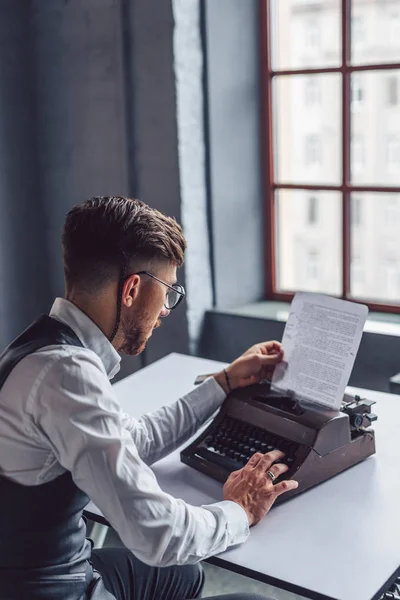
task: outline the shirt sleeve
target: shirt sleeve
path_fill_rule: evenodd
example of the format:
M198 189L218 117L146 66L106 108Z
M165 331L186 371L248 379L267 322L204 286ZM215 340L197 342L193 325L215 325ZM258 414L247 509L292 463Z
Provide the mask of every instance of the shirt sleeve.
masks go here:
M37 390L36 399L32 406L32 418L38 434L45 438L60 464L71 473L76 485L92 499L129 549L142 561L152 565L164 566L197 562L225 550L228 546L244 542L249 533L247 514L237 503L225 501L201 507L195 507L162 491L153 472L141 459L131 434L123 425L123 415L110 384L95 355L78 349L74 354L58 359L47 372Z
M212 376L198 387L171 405L164 407L137 420L124 413L122 417L125 428L130 431L140 456L149 465L169 454L190 438L221 406L226 396L224 391Z

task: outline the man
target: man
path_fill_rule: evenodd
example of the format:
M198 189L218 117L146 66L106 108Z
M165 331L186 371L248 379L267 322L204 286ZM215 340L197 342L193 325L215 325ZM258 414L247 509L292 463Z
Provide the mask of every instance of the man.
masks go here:
M116 400L109 380L119 371L120 352L132 355L140 353L160 321L184 299L185 291L176 282L176 268L182 265L186 242L176 221L138 201L122 197L96 197L71 210L66 219L63 235L66 298L56 300L49 315L39 319L10 345L0 357L0 570L0 598L11 600L79 600L83 599L152 600L183 600L199 597L204 579L196 563L248 538L250 527L264 517L278 495L297 486L295 481L283 481L273 486L273 480L288 469L278 462L283 453L256 454L243 469L232 474L224 486L224 501L196 508L161 491L149 465L182 444L220 407L229 389L250 384L270 375L283 354L277 341L256 345L232 364L173 405L137 421L122 412ZM120 536L126 548L91 551L90 541L86 540L82 511L91 497Z

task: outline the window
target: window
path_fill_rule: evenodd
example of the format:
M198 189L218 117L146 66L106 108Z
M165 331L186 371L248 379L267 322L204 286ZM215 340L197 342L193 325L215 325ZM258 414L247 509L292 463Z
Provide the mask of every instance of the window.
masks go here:
M386 227L398 228L400 224L400 197L395 196L385 200L384 205L384 209L385 221Z
M400 36L400 14L395 12L390 14L389 19L389 40L391 44L399 44Z
M310 106L319 105L321 101L320 87L320 83L318 79L314 77L310 77L305 80L305 105Z
M308 201L307 220L309 225L314 225L317 223L318 219L318 201L316 197L309 197Z
M351 20L351 38L353 46L359 46L365 41L364 18L360 15L354 15Z
M351 224L354 226L360 226L361 224L362 217L361 212L362 208L361 199L353 196L351 199L351 205L350 203L351 211Z
M389 258L384 261L383 268L383 287L385 295L388 300L398 300L400 291L400 274L399 265L396 259Z
M363 102L364 93L363 91L362 80L359 75L353 75L351 78L351 107L353 111L359 109Z
M312 284L319 281L320 272L319 263L319 254L318 250L313 249L308 252L307 269L307 277L308 281Z
M358 173L364 168L365 164L365 156L364 137L360 134L353 136L351 143L351 169L352 173Z
M320 32L319 23L314 19L308 19L305 24L305 45L307 49L312 51L314 50L318 50L320 45Z
M319 3L296 0L260 0L261 11L260 20L263 73L262 102L263 155L267 225L266 298L289 301L297 289L312 289L365 303L372 309L400 313L400 284L394 306L394 290L400 268L400 212L395 202L400 196L400 121L396 112L400 107L400 35L399 10L388 0L331 0ZM341 27L341 18L348 18L347 27ZM389 264L385 257L389 255L397 264ZM389 107L395 108L389 119Z
M319 136L315 134L311 134L306 136L305 141L305 166L311 166L321 164L322 160L321 151L321 141Z
M352 260L351 265L352 284L356 286L364 283L365 279L365 274L360 257L355 255Z
M395 135L391 134L387 137L386 148L386 152L387 166L389 171L397 173L400 168L400 135Z
M396 106L398 103L398 80L397 76L391 76L386 79L387 89L387 104L390 106Z

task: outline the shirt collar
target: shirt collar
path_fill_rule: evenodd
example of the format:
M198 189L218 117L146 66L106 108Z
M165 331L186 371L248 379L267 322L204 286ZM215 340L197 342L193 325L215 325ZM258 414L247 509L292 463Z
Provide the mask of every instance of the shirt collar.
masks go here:
M109 379L113 378L120 369L120 363L121 359L118 353L98 326L83 312L78 307L68 300L61 298L56 298L50 312L50 316L59 320L71 327L82 343L87 348L93 351L99 356L103 363Z

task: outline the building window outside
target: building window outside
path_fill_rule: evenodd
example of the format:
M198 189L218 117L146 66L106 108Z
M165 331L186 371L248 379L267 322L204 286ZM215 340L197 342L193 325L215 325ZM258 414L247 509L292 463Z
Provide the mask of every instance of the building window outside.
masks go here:
M390 14L389 19L389 40L392 45L398 45L400 42L400 13L395 12Z
M399 297L400 289L400 272L399 265L396 259L387 259L383 265L383 285L385 296L388 300L393 301L398 301Z
M322 161L322 154L321 141L319 136L315 134L311 134L305 137L305 165L308 166L320 165Z
M364 92L362 84L362 80L358 74L352 76L351 81L351 106L352 110L358 110L362 106L364 98Z
M353 45L358 46L362 45L365 41L365 27L364 20L363 16L359 15L354 15L351 20L351 40Z
M319 105L321 104L321 96L320 83L318 79L314 77L310 77L305 80L305 104L307 107Z
M307 280L311 283L315 283L319 281L320 275L320 255L318 250L313 249L308 252L307 269Z
M390 106L397 106L399 101L398 80L397 76L391 76L386 79L387 91L387 104Z
M391 134L387 137L386 146L386 150L387 166L389 171L396 173L400 170L400 135L395 134Z
M365 279L365 274L360 257L358 256L354 256L351 263L351 274L352 284L356 286L364 283Z
M315 19L308 19L305 24L305 45L308 50L314 51L319 49L320 45L320 29L318 21Z
M384 207L385 223L386 227L390 228L398 228L400 225L400 196L396 196L391 198L384 201Z
M307 214L307 221L309 225L314 225L317 223L318 219L318 199L315 197L309 197L308 199Z
M364 135L358 134L353 136L351 146L351 168L353 173L358 173L364 169L365 163L365 148Z
M350 207L351 213L351 224L356 227L358 227L361 225L362 217L362 213L361 215L362 208L361 199L353 196L351 199Z

